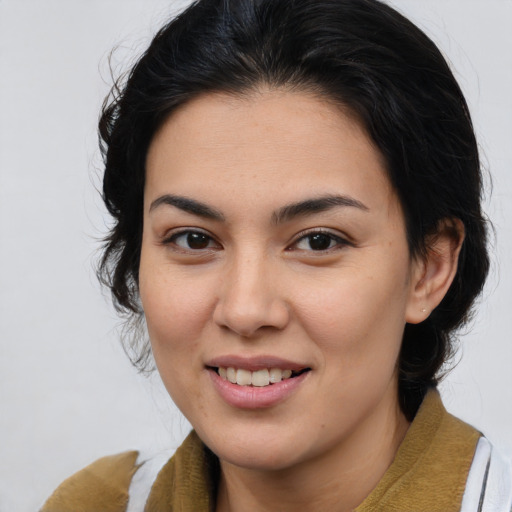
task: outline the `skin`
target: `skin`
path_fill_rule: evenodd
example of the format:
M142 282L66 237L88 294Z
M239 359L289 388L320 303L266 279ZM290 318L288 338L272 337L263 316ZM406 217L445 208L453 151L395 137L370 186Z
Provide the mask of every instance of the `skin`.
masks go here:
M203 440L220 459L221 473L217 511L252 510L351 510L365 499L389 466L409 426L398 405L397 362L405 322L421 322L442 299L455 273L459 245L441 231L427 259L412 259L408 249L402 210L385 172L382 158L358 122L337 107L305 93L266 89L240 98L224 94L206 94L182 106L165 122L152 141L148 154L139 288L155 359L167 391ZM311 369L296 389L274 406L255 409L235 407L221 398L206 364L214 358L228 355L240 357L276 356ZM288 205L327 196L344 197L344 204L296 215L282 211ZM203 211L190 211L190 204L176 202L175 197L191 199L203 205ZM189 232L199 232L191 248Z

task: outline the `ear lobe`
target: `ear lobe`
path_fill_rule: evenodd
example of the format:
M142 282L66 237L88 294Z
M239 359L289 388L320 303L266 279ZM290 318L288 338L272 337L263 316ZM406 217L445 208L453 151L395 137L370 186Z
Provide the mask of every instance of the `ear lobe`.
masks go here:
M457 271L459 253L465 236L464 226L461 220L457 218L449 218L440 221L437 231L426 240L426 255L417 259L414 263L415 266L412 273L410 298L406 310L406 322L414 324L423 322L443 299L452 283Z

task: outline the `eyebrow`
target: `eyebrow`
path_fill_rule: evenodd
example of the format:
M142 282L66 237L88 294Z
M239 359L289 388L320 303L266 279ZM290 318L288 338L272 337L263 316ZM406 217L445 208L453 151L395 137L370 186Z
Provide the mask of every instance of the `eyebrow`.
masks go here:
M276 224L280 224L291 220L300 216L306 216L327 211L337 207L353 207L366 212L370 209L363 203L349 196L341 195L328 195L317 198L309 199L284 206L272 214L272 221Z
M224 221L225 219L223 214L219 211L199 201L185 197L166 194L159 197L152 202L149 209L149 213L161 205L173 206L186 212L201 217L218 221Z
M275 224L281 224L300 216L312 215L316 213L324 212L337 207L353 207L363 211L369 211L369 208L363 203L349 196L341 195L327 195L318 198L314 198L301 201L287 205L279 209L272 214L272 222ZM166 194L159 197L152 202L149 209L150 212L162 205L172 206L194 215L205 218L218 221L224 221L225 217L221 212L199 201L187 197Z

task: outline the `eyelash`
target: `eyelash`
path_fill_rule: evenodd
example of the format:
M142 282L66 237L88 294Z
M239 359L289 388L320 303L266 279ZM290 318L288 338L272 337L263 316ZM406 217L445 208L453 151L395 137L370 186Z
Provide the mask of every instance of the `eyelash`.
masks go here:
M323 254L341 249L346 246L354 245L346 239L327 230L323 229L315 229L308 231L299 233L291 244L287 246L286 251L296 251L309 252ZM203 251L221 248L220 244L211 236L207 233L196 229L186 229L173 233L162 241L162 245L172 245L179 250L189 252L203 252ZM205 237L201 240L207 243L205 247L190 247L191 241L188 237L197 236L199 237L197 241L201 242L200 237ZM322 246L322 242L328 241L328 247L315 249L311 245L314 237L325 237L317 240ZM188 247L184 247L176 241L185 236ZM309 248L300 248L299 243L303 241L308 241L309 238Z
M190 252L196 252L215 249L219 248L221 246L215 240L214 238L207 233L203 231L195 229L184 229L177 232L173 233L162 241L162 244L167 246L171 245L181 251ZM207 242L207 246L205 247L196 248L190 247L191 240L187 237L194 236L201 236L205 238ZM187 239L188 247L185 247L178 244L177 240L182 237L186 237ZM215 244L215 247L210 246L212 242Z
M296 238L290 246L288 246L287 251L291 251L295 250L323 254L341 249L347 246L353 246L353 244L346 239L326 229L317 229L319 228L300 233L299 233ZM328 248L318 249L313 249L311 246L312 238L319 235L330 240ZM302 241L307 241L309 238L309 249L304 249L298 248L298 244ZM333 243L334 241L334 245L330 245Z

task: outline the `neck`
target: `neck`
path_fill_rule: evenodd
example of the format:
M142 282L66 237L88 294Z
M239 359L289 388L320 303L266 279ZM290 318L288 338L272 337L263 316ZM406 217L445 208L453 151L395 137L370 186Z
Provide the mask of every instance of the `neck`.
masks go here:
M340 444L318 457L304 461L292 467L273 471L265 471L242 468L221 460L221 476L218 489L217 512L232 512L242 510L250 510L254 512L277 510L284 512L300 510L304 512L322 510L337 512L351 511L361 503L377 484L391 464L408 428L409 424L399 407L397 401L391 404L382 404L351 434Z

